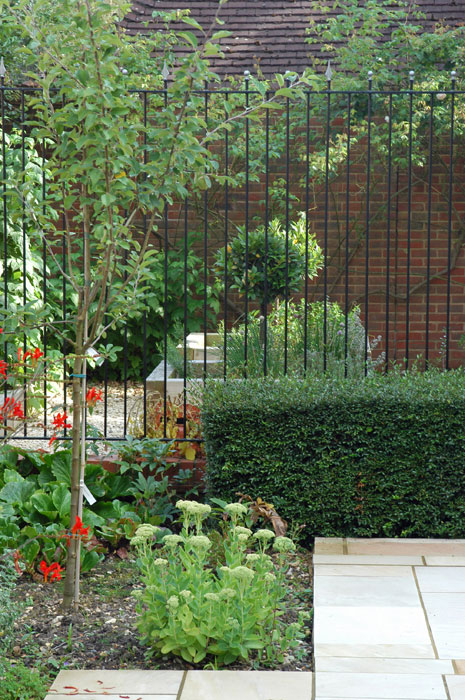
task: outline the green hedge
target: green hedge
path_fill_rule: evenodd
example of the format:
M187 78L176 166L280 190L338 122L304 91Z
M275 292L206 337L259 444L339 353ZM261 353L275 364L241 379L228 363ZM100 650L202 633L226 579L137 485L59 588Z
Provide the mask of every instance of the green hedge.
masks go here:
M207 490L210 495L231 498L239 491L272 501L279 514L291 521L305 523L307 536L465 537L465 373L461 371L445 373L433 371L423 374L376 376L361 381L318 378L304 382L286 378L278 381L250 380L206 383L202 412L207 454Z

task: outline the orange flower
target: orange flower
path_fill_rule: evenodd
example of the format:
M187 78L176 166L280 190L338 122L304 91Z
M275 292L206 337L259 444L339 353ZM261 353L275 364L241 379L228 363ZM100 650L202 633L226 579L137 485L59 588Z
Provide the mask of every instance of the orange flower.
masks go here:
M94 386L92 388L88 390L86 396L86 400L87 404L91 407L95 407L97 401L101 401L103 400L102 396L102 392L101 390L97 391Z
M73 426L72 425L65 422L69 419L65 411L63 414L57 413L57 415L53 417L53 419L52 423L54 427L54 428L59 429L70 428Z
M6 380L7 376L6 372L7 366L7 362L0 360L0 374L2 374L5 378Z
M61 580L61 566L57 562L53 562L49 567L44 559L40 564L40 568L44 576L44 582L47 583L47 579L49 574L51 573L50 582L55 579L56 580Z

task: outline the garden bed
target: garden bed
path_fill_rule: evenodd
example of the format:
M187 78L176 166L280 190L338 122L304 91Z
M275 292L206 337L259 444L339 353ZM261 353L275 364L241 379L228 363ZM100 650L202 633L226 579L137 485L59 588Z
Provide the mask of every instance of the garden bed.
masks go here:
M111 555L82 578L80 612L64 615L60 608L62 597L62 583L48 584L25 577L19 578L14 595L20 601L27 601L23 613L15 624L15 639L7 659L13 664L20 661L31 668L45 666L57 671L62 668L97 669L173 669L188 670L196 667L177 657L159 657L147 662L135 625L136 619L134 591L142 588L135 563L131 557L123 560ZM311 555L305 549L291 555L291 565L288 571L287 610L283 618L288 624L295 620L299 609L311 610ZM300 643L297 654L289 654L281 665L275 666L273 670L296 671L311 671L313 667L311 633ZM268 669L255 660L248 663L236 663L227 668L246 670Z

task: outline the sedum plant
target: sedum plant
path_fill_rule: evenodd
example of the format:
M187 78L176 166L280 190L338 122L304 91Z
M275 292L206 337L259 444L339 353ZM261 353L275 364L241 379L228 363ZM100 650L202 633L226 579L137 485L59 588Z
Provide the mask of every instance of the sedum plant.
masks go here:
M246 660L254 654L266 665L282 660L286 650L297 645L303 620L286 626L280 623L285 592L284 578L289 553L296 547L290 538L276 537L271 530L263 529L254 533L242 524L249 510L241 503L232 503L225 506L227 521L224 544L225 562L224 566L215 566L210 559L211 540L204 532L204 520L211 512L210 506L191 501L181 500L176 505L182 512L183 526L180 535L170 534L163 536L161 549L153 556L152 543L159 529L146 524L140 526L131 542L136 548L144 589L137 592L139 619L137 625L143 641L149 647L148 656L158 653L178 655L190 663L200 663L207 658L212 659L215 666L230 664L237 660ZM268 553L271 547L278 553L274 559Z

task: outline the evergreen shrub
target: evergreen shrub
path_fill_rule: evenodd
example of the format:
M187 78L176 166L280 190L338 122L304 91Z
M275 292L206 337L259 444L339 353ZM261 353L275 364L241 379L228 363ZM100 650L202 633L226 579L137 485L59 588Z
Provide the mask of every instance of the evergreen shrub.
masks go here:
M344 379L328 376L298 379L211 381L206 384L202 412L207 458L207 488L210 495L233 499L237 491L271 501L280 515L290 521L305 523L307 536L465 537L465 373L460 370L443 373L432 370L423 374L394 372L384 376L376 374L365 379Z

